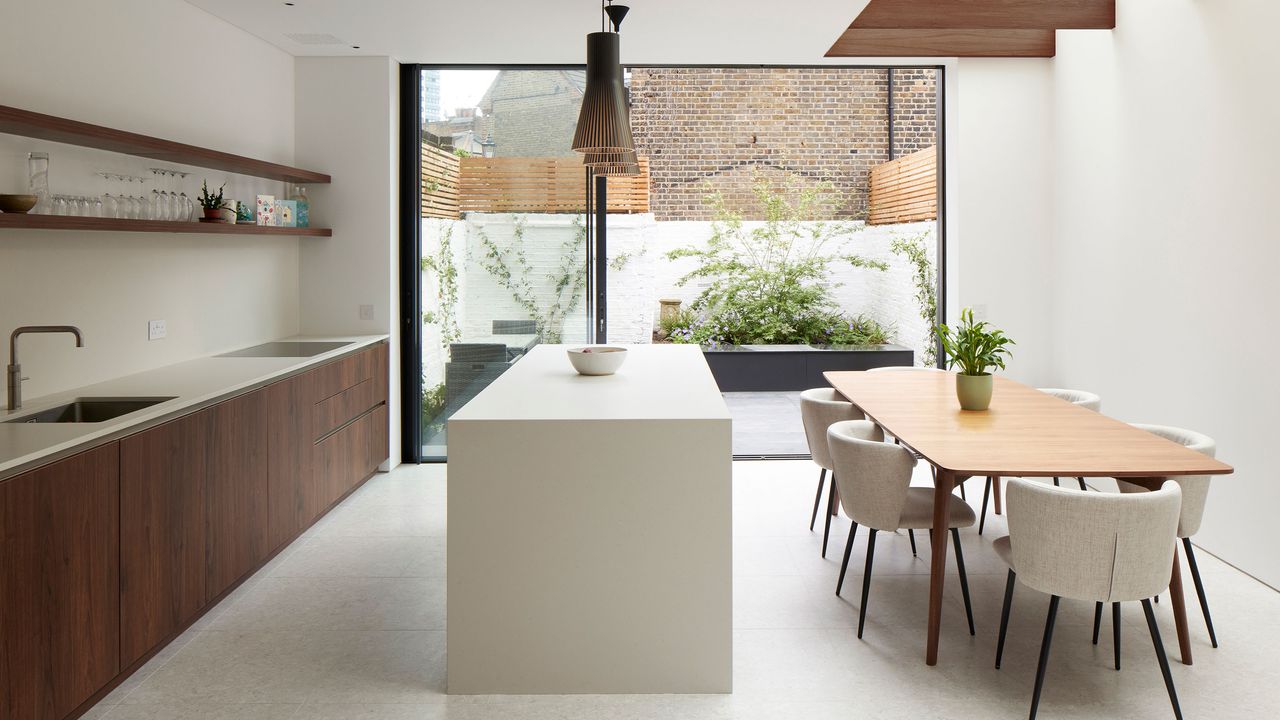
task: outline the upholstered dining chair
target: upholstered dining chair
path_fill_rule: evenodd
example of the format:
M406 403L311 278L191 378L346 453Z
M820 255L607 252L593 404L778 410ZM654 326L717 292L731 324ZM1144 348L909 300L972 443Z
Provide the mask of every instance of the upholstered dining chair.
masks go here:
M1212 647L1217 648L1218 644L1201 576L1199 572L1191 539L1199 530L1204 513L1210 481L1209 476L1180 476L1166 479L1181 486L1183 497L1176 536L1181 539L1211 643ZM1216 442L1206 435L1193 431L1175 427L1134 423L1134 426L1213 458L1216 453ZM1119 479L1117 483L1122 492L1144 492L1145 488ZM1101 618L1100 608L1095 608L1095 639Z
M1101 398L1096 394L1085 391L1055 388L1039 388L1039 391L1052 396L1096 412L1101 412ZM988 500L993 488L994 477L987 477L980 514L979 529L977 533L982 534L984 527ZM1083 477L1077 477L1080 490L1088 490ZM1053 481L1055 486L1060 486L1060 478L1054 476ZM999 488L995 487L996 492L999 492Z
M866 372L909 372L911 371L918 372L944 373L948 371L936 367L918 366L886 366L882 367L872 368ZM962 499L966 499L964 486L962 482L959 486ZM911 448L911 451L917 459L924 459L922 455ZM912 535L912 542L913 554L915 554L915 549L914 538ZM895 436L894 443L899 445L900 442Z
M845 548L835 594L840 595L858 525L869 529L857 635L860 640L863 635L877 533L881 531L895 532L900 529L929 529L933 526L934 489L909 486L917 460L911 452L900 446L883 442L883 431L874 423L864 420L837 422L828 429L828 442L835 469L835 480L839 486L839 499L852 522ZM948 526L951 532L970 634L974 634L973 615L958 528L973 526L976 519L971 507L956 497L949 505Z
M821 469L811 517L810 530L813 530L819 508L827 473L835 473L828 447L826 430L833 423L864 418L863 413L837 393L832 387L808 389L802 392L800 398L801 414L807 442L812 459ZM829 491L822 549L822 558L826 555L832 515L835 511L837 489L833 478Z
M1120 602L1141 601L1158 661L1176 718L1181 719L1180 707L1150 599L1168 587L1183 494L1177 483L1167 482L1157 491L1139 494L1091 493L1012 478L1006 495L1010 535L997 539L993 547L1009 566L994 667L1000 668L1010 613L1015 581L1051 596L1033 689L1030 718L1034 720L1040 700L1060 598L1113 603L1113 617L1118 620ZM1115 663L1119 666L1118 644Z

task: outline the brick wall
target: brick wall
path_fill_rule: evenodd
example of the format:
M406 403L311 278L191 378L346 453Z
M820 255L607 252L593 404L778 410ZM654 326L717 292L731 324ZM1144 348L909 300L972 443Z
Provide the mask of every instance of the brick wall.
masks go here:
M745 209L749 219L760 217L749 188L756 168L774 177L788 172L812 182L832 182L840 199L838 216L860 217L866 210L868 172L871 166L888 160L887 77L884 69L838 68L634 68L631 73L632 127L638 151L651 157L651 208L658 220L705 220L713 218L703 200L709 188L723 193L733 205ZM935 128L935 69L899 69L895 72L895 157L932 145Z

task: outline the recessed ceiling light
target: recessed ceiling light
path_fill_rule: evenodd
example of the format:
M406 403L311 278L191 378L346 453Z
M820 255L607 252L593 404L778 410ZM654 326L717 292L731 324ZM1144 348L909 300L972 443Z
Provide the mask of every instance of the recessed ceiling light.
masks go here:
M285 2L283 4L286 6L288 6L292 7L296 4L292 2Z
M356 45L353 45L352 48L355 49L360 49L360 46Z

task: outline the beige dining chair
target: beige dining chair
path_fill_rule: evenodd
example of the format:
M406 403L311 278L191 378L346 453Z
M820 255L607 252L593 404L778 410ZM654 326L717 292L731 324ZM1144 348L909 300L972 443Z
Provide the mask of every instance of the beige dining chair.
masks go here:
M811 516L810 531L814 528L827 472L835 473L828 447L827 438L827 428L834 423L849 420L862 419L866 416L836 392L832 387L804 390L800 396L801 416L811 457L820 468L819 480ZM831 522L836 506L836 484L833 479L829 491L822 549L822 558L826 555Z
M1096 412L1101 412L1101 399L1099 395L1090 392L1078 390L1054 388L1039 388L1039 391L1052 396ZM984 490L978 533L982 534L984 529L988 500L993 488L994 478L988 477ZM1083 477L1077 477L1080 490L1087 490L1087 486ZM1060 477L1053 477L1054 486L1060 486Z
M1167 478L1181 487L1183 498L1177 531L1177 535L1181 540L1213 649L1218 648L1218 644L1201 576L1199 572L1191 539L1198 531L1202 523L1210 482L1209 476L1181 476ZM1134 426L1198 452L1211 458L1216 456L1216 442L1208 436L1194 431L1175 427L1134 423ZM1122 492L1145 492L1145 488L1120 479L1116 481ZM1101 618L1100 608L1095 608L1095 642Z
M1009 566L994 667L1000 668L1016 578L1029 587L1051 596L1036 674L1029 719L1034 720L1040 700L1060 598L1113 603L1113 617L1118 623L1120 602L1141 601L1158 661L1176 718L1181 719L1180 707L1150 599L1168 587L1183 492L1176 482L1165 482L1159 491L1137 494L1091 493L1012 478L1007 491L1009 535L996 540L993 547ZM1116 664L1119 668L1119 648L1117 643Z
M919 372L946 373L947 371L940 368L923 366L886 366L882 367L872 368L866 372ZM962 499L967 500L964 484L960 482L959 487ZM924 459L923 456L912 448L908 448L917 459ZM912 535L912 544L913 556L915 553L914 537ZM901 444L898 439L894 437L894 444ZM932 471L936 482L936 469Z
M862 419L835 423L827 431L831 455L835 468L835 480L839 486L839 498L845 512L853 519L845 548L835 594L840 595L858 525L869 528L857 636L860 640L863 636L877 532L895 532L900 529L931 529L933 524L934 489L909 486L917 459L904 447L883 442L883 431L874 423ZM958 528L972 526L976 520L972 507L956 498L949 505L948 526L951 532L970 634L974 634L973 615Z

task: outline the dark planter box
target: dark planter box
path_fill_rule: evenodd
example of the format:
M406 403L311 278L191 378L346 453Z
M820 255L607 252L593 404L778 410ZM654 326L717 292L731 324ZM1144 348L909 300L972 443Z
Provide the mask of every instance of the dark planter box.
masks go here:
M888 344L866 347L791 345L763 345L731 346L713 349L704 348L704 355L721 392L764 391L798 391L828 385L821 373L828 371L865 370L880 367L914 365L914 351L901 346Z

